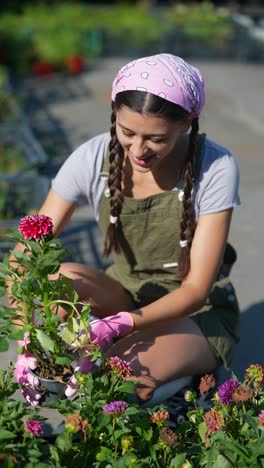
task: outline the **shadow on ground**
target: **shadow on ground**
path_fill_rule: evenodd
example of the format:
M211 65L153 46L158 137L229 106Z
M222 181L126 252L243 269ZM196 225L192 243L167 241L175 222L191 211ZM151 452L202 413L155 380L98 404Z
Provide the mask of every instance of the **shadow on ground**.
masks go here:
M259 364L264 367L263 333L263 331L261 324L263 322L264 310L264 301L254 303L248 307L248 308L241 312L241 338L234 356L232 370L239 379L243 379L247 367L252 364ZM219 379L221 382L231 375L227 371L221 370Z

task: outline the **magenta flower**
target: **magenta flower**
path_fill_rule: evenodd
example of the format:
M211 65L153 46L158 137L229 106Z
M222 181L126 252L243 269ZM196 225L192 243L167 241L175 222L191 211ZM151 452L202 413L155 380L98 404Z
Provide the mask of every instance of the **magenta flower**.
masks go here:
M34 436L40 436L43 431L42 424L40 421L36 420L28 420L24 421L24 427L26 431Z
M50 217L44 215L35 214L27 216L21 219L18 229L21 233L25 239L34 239L38 242L40 240L42 235L45 238L49 238L52 234L53 223Z
M103 411L105 415L113 415L117 416L123 414L127 407L128 406L126 402L122 401L114 401L110 403L105 405L104 404Z
M221 403L227 405L233 400L232 395L234 388L238 387L240 384L239 382L233 379L230 379L225 382L218 388L218 392L219 398Z
M261 410L258 416L258 423L260 426L264 426L264 410Z

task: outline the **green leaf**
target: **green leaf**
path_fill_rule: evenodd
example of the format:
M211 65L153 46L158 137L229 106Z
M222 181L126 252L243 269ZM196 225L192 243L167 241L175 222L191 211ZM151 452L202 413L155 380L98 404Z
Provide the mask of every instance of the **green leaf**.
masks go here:
M39 458L41 455L41 451L35 448L32 448L28 449L28 454L29 456Z
M85 304L82 308L81 313L81 320L85 322L88 320L91 312L91 308L89 304Z
M208 451L208 455L206 467L208 468L212 468L213 466L213 464L217 457L219 453L219 451L217 445L217 444L212 441L211 446Z
M221 454L219 454L216 459L216 460L213 464L213 468L232 468L232 466L225 457Z
M120 438L126 433L130 432L129 430L125 431L124 429L118 429L114 431L115 440L119 439Z
M127 382L123 382L119 387L118 385L117 391L129 394L134 394L135 392L135 390L136 382L130 381L125 381Z
M203 422L199 424L198 428L198 432L203 442L205 440L205 436L207 429L207 427L205 422Z
M231 451L231 453L237 454L241 456L246 463L248 463L249 459L249 454L246 448L241 445L237 442L233 440L232 440L222 431L220 431L215 434L213 434L212 438L213 440L221 443L223 448L224 448Z
M154 444L149 446L149 450L151 455L151 460L152 458L153 462L156 462L157 458L156 453L160 448L161 447L157 444Z
M170 461L170 467L175 468L181 468L186 459L186 453L183 453L179 454Z
M75 333L70 331L68 327L64 327L62 332L61 334L61 338L65 343L69 345L73 343L76 338L76 334Z
M8 272L4 272L1 268L1 264L0 267L0 278L4 279L5 281L9 275Z
M73 359L70 358L65 356L57 356L55 362L57 364L61 365L65 365L71 363Z
M250 444L250 448L252 452L256 458L259 456L260 456L264 457L264 432L261 437L258 440L254 441Z
M140 410L138 409L140 408L134 407L128 407L126 411L126 415L130 415L129 416L134 414L138 414Z
M51 445L50 443L49 448L51 454L51 458L55 461L56 465L56 466L60 466L59 464L60 460L57 448L53 445Z
M17 437L17 435L12 433L12 432L9 431L4 429L0 429L0 440L3 440L12 439L16 437Z
M146 441L150 441L152 437L153 433L153 431L152 427L148 428L147 430L143 430L143 436Z
M54 342L46 333L41 330L37 329L36 332L36 336L42 348L49 351L54 352Z
M102 446L100 448L100 452L97 453L96 458L97 461L103 461L101 462L108 460L110 456L112 459L112 450L106 447Z
M255 419L248 414L246 412L243 416L248 425L255 431L256 435L258 435L258 425Z
M4 337L0 337L0 352L4 352L8 351L9 348L9 344L8 340Z
M14 330L9 336L9 339L15 340L19 341L17 340L22 340L24 336L24 330L20 329L16 329L18 330Z
M78 333L80 330L80 325L79 323L75 317L71 317L69 320L69 325L71 329L72 327L73 332Z

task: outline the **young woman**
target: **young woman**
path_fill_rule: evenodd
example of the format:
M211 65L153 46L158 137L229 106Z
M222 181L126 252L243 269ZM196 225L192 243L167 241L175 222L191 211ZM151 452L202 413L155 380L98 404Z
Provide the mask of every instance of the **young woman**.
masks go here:
M81 197L85 196L92 206L101 229L105 236L105 255L113 254L113 263L105 272L92 269L85 265L66 263L62 265L61 272L72 279L82 301L91 302L93 313L102 319L91 325L91 339L102 347L118 337L108 350L108 354L118 356L130 362L139 381L137 392L140 399L147 402L154 390L164 383L179 377L211 372L222 365L229 369L234 347L239 339L239 309L233 287L225 273L224 256L233 209L240 203L238 191L239 179L238 168L229 151L199 133L199 116L205 103L204 80L198 70L180 58L169 54L160 54L131 61L119 71L113 83L111 127L110 133L100 134L82 145L66 160L52 183L52 187L40 212L53 218L55 236L60 233L70 218ZM91 367L84 358L80 369L86 373Z

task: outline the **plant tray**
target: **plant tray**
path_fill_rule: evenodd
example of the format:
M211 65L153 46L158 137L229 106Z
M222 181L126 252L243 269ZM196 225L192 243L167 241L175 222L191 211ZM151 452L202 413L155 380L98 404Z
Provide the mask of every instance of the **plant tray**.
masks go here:
M35 138L30 129L26 125L20 124L7 125L1 126L0 135L0 176L15 175L29 169L35 173L37 172L38 167L42 166L47 162L48 158L41 146Z

